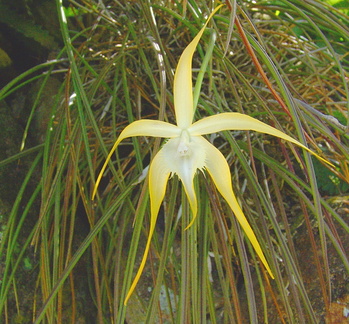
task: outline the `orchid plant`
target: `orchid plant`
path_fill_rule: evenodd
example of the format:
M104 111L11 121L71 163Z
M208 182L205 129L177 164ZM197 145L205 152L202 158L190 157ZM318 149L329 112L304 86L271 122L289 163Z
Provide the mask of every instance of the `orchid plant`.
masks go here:
M168 139L150 163L148 179L151 205L151 216L149 233L143 257L137 273L125 300L125 306L138 282L145 266L160 207L164 197L169 178L175 174L179 177L184 187L190 206L192 214L192 221L188 224L187 229L193 224L197 215L197 200L193 180L197 170L207 171L217 188L232 210L260 259L272 278L274 278L272 271L264 255L260 245L233 192L229 165L220 151L202 136L205 135L228 130L246 130L255 131L275 136L295 144L328 163L301 143L281 131L247 115L229 112L210 116L197 121L193 122L195 110L193 99L192 80L192 58L199 41L209 21L221 6L218 6L211 14L202 28L190 44L186 47L179 60L174 77L174 106L177 125L157 120L150 120L146 119L135 121L124 129L113 146L104 164L96 181L92 197L94 199L97 189L108 163L120 142L126 138L136 136L144 136L159 137Z

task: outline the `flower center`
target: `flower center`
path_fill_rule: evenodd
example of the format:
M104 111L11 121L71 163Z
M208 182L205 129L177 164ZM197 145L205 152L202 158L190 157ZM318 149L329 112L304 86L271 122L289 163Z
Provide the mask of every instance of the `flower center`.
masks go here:
M190 155L190 147L189 149L190 136L187 130L183 130L180 136L180 140L177 149L177 151L180 156L186 156Z

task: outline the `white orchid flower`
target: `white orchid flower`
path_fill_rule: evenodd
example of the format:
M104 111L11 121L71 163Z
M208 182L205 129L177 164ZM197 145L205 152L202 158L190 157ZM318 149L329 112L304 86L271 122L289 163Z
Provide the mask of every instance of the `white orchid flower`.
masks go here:
M134 121L123 130L111 150L97 179L93 194L94 197L107 164L120 142L126 138L136 136L148 136L165 138L169 139L155 156L151 162L149 169L149 186L151 206L151 217L149 234L142 260L137 273L125 300L125 306L136 286L144 269L157 219L158 213L165 194L166 187L170 176L176 174L182 182L192 211L192 219L187 229L193 224L197 215L197 200L193 180L197 170L207 171L219 191L234 213L260 259L273 279L273 274L264 255L256 237L238 202L232 189L231 176L229 165L220 151L201 135L209 134L229 130L245 130L256 131L272 135L293 143L316 155L298 141L278 130L262 122L247 115L229 112L207 117L193 123L195 109L193 105L192 74L192 60L193 54L209 20L221 6L219 6L211 14L203 27L181 55L174 77L174 106L177 125L157 120L142 120Z

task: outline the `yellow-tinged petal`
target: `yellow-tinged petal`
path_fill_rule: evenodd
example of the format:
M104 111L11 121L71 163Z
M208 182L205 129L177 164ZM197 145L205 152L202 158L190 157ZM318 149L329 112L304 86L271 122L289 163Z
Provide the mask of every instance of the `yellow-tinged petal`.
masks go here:
M257 254L272 278L274 278L273 274L264 255L262 250L254 233L238 203L232 188L230 170L227 162L221 152L205 139L200 136L201 145L206 152L206 169L212 178L218 190L227 202L237 218L247 237L250 241Z
M141 119L143 120L138 120L133 122L123 129L119 136L118 140L119 142L128 137L139 136L145 136L167 138L171 138L179 136L181 133L181 129L174 125L163 121L146 119Z
M227 130L250 130L259 132L264 133L275 136L295 144L301 147L317 157L319 159L330 165L333 165L324 159L302 144L288 135L279 130L260 121L254 118L244 114L236 113L223 113L207 117L196 122L187 130L193 136L208 134L214 133Z
M166 163L163 150L160 150L153 159L150 165L149 172L149 189L151 205L151 217L149 233L145 249L142 260L134 280L131 286L125 299L124 304L126 305L136 286L144 269L150 247L152 237L155 227L160 206L164 197L167 183L169 176L171 172Z
M193 101L192 78L192 60L193 54L200 39L209 21L212 17L222 5L220 5L211 13L203 27L189 45L185 49L182 54L180 58L175 72L174 79L174 103L177 125L183 129L187 129L191 125L193 118L194 112Z
M162 121L145 119L143 120L139 120L134 122L129 125L120 133L119 137L115 143L110 151L106 160L98 176L92 195L92 199L94 199L98 187L104 172L111 157L115 150L122 140L129 137L138 136L146 136L167 138L171 138L181 135L181 130L177 126Z

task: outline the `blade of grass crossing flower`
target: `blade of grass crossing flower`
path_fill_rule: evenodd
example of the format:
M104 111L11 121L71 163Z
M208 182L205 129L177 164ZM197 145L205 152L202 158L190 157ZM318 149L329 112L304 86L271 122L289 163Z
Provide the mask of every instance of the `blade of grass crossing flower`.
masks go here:
M212 56L212 54L217 36L216 32L213 30L209 31L211 32L209 43L207 47L206 53L204 58L200 67L200 70L197 77L194 89L193 96L194 103L193 104L193 112L196 109L200 95L202 82L207 68L207 66Z
M174 77L174 103L177 125L181 128L188 128L192 122L194 113L193 99L192 80L192 58L198 43L209 21L218 10L220 9L222 5L220 5L211 13L207 20L205 24L190 44L186 47L181 56L178 63Z
M155 227L160 206L164 197L167 183L170 174L170 170L167 167L163 162L162 151L161 151L154 157L150 166L149 173L149 188L151 204L151 214L150 227L147 241L145 249L142 260L134 280L131 285L124 302L124 305L126 305L136 286L144 269L150 247L152 237Z
M238 203L232 188L231 179L231 175L230 170L228 164L225 159L221 152L206 140L202 137L202 145L205 149L207 153L206 164L206 168L208 172L213 180L218 190L231 208L240 224L255 250L257 254L272 278L275 278L264 255L256 237L254 233Z

